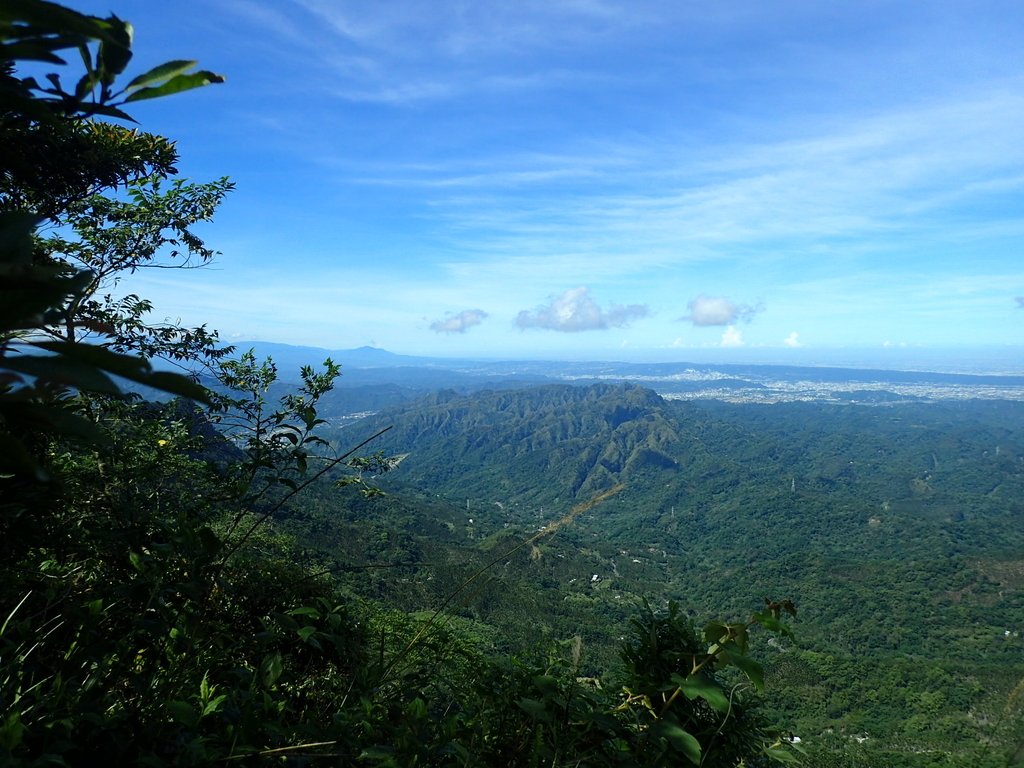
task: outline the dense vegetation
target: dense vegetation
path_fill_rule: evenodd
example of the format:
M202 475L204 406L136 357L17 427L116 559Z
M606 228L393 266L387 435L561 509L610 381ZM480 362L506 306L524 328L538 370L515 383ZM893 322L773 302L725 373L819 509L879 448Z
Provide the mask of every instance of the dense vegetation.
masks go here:
M404 536L389 535L384 554L395 562L432 561L439 534L398 500L411 489L457 501L448 514L452 542L487 551L552 523L569 506L601 490L620 488L612 498L521 555L466 607L466 613L517 633L516 615L532 615L531 630L558 636L582 625L594 656L611 655L631 610L645 599L675 599L700 612L735 609L771 590L792 596L801 607L799 642L774 642L767 648L770 707L809 747L841 752L878 765L1003 763L1021 745L1024 605L1024 408L1018 403L983 401L862 406L798 403L769 406L667 401L640 387L601 385L583 388L562 386L472 394L441 393L340 431L350 440L386 422L393 425L380 444L396 453L408 446L400 463L381 483L390 491L359 519L400 523ZM295 531L310 530L318 514L310 507L292 520ZM359 548L353 529L345 534L350 559ZM332 541L322 528L308 539Z
M340 372L333 362L303 370L299 390L269 399L277 370L245 353L236 359L211 330L151 322L149 302L116 286L137 269L204 264L215 254L192 230L210 217L231 186L227 180L198 184L175 179L176 150L170 140L121 127L131 103L221 81L187 61L167 62L117 86L131 61L131 27L119 18L95 19L40 0L10 0L0 7L0 142L5 152L0 184L0 705L0 757L6 765L201 764L239 759L377 765L734 765L793 759L792 745L771 734L749 691L763 687L763 669L747 654L754 628L789 636L781 619L795 613L791 601L755 601L750 619L709 622L700 630L676 607L634 610L615 665L598 679L581 676L587 652L581 637L511 650L487 624L410 612L336 580L330 553L308 556L282 529L304 506L303 493L328 480L342 487L326 502L333 510L366 510L376 493L361 477L390 465L384 457L356 457L361 440L328 457L316 406ZM25 61L61 68L70 52L86 70L69 86L56 71L38 79L17 69ZM183 398L155 404L123 393L124 379ZM488 572L479 568L450 589L450 603ZM170 374L152 364L157 359L178 365L193 376ZM608 497L606 492L575 508L580 515Z
M643 387L604 385L435 394L341 429L322 420L339 367L305 368L294 389L280 388L273 363L228 350L211 330L153 323L146 300L113 287L138 269L207 263L215 254L193 231L232 189L227 179L198 184L175 179L176 150L170 140L122 127L130 103L220 81L186 61L163 64L117 87L131 60L131 28L116 18L96 20L38 0L10 0L0 8L0 145L6 149L0 176L0 762L16 765L120 763L201 764L231 760L376 765L752 765L799 760L814 766L1003 766L1024 764L1024 408L1015 403L736 406L713 402L666 402ZM17 72L26 59L58 68L81 51L85 72L70 86ZM162 393L159 403L124 394L126 380ZM183 367L191 376L168 374L157 359ZM404 400L381 390L380 403Z

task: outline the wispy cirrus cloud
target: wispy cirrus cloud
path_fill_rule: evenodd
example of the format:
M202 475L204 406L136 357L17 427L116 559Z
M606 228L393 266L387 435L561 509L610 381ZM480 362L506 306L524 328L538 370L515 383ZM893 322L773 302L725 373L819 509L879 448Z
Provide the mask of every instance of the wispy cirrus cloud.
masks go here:
M341 37L368 47L389 51L396 56L420 55L431 58L463 59L512 54L522 56L524 52L551 49L561 45L583 46L624 28L649 24L651 20L641 21L639 15L611 4L588 2L554 4L541 2L492 2L481 4L468 4L455 0L439 0L426 4L412 0L383 4L345 3L334 0L293 0L294 4L313 15ZM418 46L408 45L414 39Z
M566 152L563 156L494 158L495 166L467 171L457 165L420 175L411 182L436 189L431 205L435 220L460 240L471 238L477 264L481 255L577 250L592 253L594 260L612 260L624 274L651 266L700 258L729 259L736 246L765 249L783 243L824 247L841 240L917 236L935 232L947 213L1024 190L1024 149L1007 128L1024 120L1024 97L999 89L974 97L922 105L839 125L822 125L806 139L774 142L751 141L708 149L698 160L655 142L642 151L635 146L604 145L599 153ZM474 187L473 195L457 194L456 189ZM627 248L634 253L628 260L621 257Z
M453 0L438 0L429 4L412 1L381 4L347 3L331 0L294 0L289 4L315 21L319 58L336 76L329 90L336 96L351 101L396 104L449 100L465 93L547 89L557 82L574 83L588 75L578 67L565 68L543 55L596 44L631 26L631 15L616 7L597 2L558 4L526 2L467 4ZM256 19L270 15L256 10L251 13Z
M586 286L568 290L556 297L552 297L548 304L538 306L532 311L522 310L515 320L517 326L523 329L534 328L565 332L576 332L626 327L634 319L645 317L650 313L647 305L610 305L604 310L594 301Z

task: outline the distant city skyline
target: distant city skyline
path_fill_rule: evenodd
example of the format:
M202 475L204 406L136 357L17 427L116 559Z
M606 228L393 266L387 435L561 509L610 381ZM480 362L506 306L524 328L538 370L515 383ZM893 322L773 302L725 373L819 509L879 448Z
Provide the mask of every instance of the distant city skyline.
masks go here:
M253 339L339 349L370 345L409 355L631 360L705 359L823 364L846 357L901 362L945 356L1005 370L1024 366L1024 5L1004 2L866 3L758 2L380 2L214 0L204 3L89 0L68 5L99 16L113 12L136 26L134 74L169 58L192 58L227 77L226 84L131 107L142 128L178 141L181 175L202 182L227 174L238 185L203 235L222 254L210 270L137 274L123 288L153 299L156 315L219 329L226 340Z

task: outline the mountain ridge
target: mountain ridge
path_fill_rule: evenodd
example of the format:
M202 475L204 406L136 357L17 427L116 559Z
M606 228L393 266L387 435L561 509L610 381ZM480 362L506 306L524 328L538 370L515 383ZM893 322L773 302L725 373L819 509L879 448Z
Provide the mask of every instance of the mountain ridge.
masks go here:
M425 379L436 387L461 384L467 381L560 381L590 383L604 380L633 382L684 391L716 386L757 388L771 382L782 382L789 386L808 382L824 384L853 383L900 385L980 386L985 385L1024 389L1024 373L978 373L821 365L784 365L768 363L700 363L687 361L647 363L603 361L494 360L400 355L381 348L364 346L354 349L329 349L256 341L236 342L237 353L252 348L258 357L272 356L283 380L293 380L302 365L319 365L328 357L343 367L339 387L370 383L397 383L422 389Z
M573 480L559 487L577 501L608 489L639 468L671 468L677 465L670 452L680 449L682 438L665 416L666 403L655 391L632 384L600 384L583 387L552 383L523 390L491 390L462 395L448 389L392 409L366 420L355 433L355 440L388 424L392 427L379 446L385 450L412 451L414 455L402 461L402 475L413 484L431 479L414 471L420 466L436 480L439 467L464 481L478 472L482 464L500 461L510 468L522 462L541 474L557 469L562 477L568 470Z

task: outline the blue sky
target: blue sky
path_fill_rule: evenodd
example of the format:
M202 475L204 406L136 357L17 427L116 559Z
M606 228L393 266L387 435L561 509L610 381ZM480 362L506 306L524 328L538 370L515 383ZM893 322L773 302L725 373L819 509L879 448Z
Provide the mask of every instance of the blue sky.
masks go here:
M174 58L192 58L227 77L227 84L134 107L143 128L178 139L182 174L200 181L229 175L238 185L204 235L222 254L211 270L141 274L128 288L154 299L158 314L219 328L225 337L344 348L373 344L399 353L462 356L683 360L707 357L813 362L839 350L894 359L923 350L969 355L991 348L1024 362L1024 203L1024 5L1019 2L749 2L457 1L206 0L70 2L100 16L112 11L135 24L137 70Z

